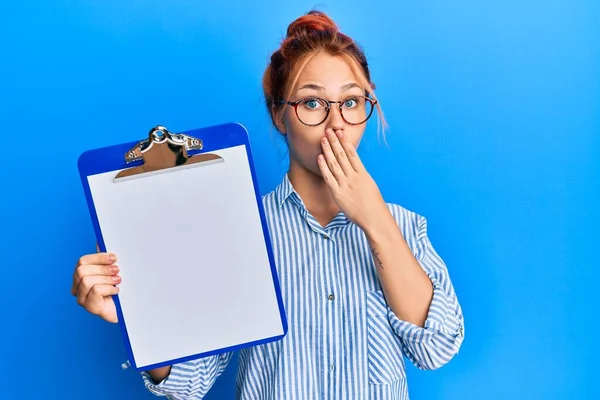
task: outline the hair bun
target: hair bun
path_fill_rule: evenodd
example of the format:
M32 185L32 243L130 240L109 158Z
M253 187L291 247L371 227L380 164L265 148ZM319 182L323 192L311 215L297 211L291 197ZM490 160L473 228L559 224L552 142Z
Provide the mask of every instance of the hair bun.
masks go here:
M287 32L288 37L294 37L305 35L315 31L335 33L339 31L338 27L332 19L324 13L319 11L311 11L306 14L293 21L288 27Z

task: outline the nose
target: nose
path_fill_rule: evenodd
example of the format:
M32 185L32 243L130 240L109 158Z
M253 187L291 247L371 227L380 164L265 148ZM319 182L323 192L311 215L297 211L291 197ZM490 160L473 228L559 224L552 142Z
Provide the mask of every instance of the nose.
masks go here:
M343 129L345 125L345 122L342 117L340 108L336 104L332 104L331 109L326 122L326 129L329 128L333 129L334 131Z

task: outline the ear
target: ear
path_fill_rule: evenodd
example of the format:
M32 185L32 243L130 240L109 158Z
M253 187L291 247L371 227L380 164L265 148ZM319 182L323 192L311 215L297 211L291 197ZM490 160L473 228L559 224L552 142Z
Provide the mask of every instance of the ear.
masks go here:
M282 135L286 135L286 129L284 121L284 117L283 113L278 119L277 112L275 106L272 106L271 111L272 118L275 125L277 129Z

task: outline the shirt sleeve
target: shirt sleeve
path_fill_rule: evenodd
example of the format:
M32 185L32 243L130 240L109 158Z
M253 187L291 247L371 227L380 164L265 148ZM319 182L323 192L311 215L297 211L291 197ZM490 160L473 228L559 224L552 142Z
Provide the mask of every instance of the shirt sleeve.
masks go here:
M199 400L203 398L213 385L218 377L224 372L232 357L233 352L228 352L217 355L211 356L172 365L169 375L165 379L157 383L145 370L141 373L145 387L154 395L166 397L175 400Z
M437 253L429 239L427 232L427 222L424 217L418 216L418 224L415 257L433 284L433 296L424 326L420 327L397 317L388 305L388 318L395 334L401 339L403 352L412 363L419 369L431 370L439 368L446 364L458 353L464 338L464 317L446 265Z

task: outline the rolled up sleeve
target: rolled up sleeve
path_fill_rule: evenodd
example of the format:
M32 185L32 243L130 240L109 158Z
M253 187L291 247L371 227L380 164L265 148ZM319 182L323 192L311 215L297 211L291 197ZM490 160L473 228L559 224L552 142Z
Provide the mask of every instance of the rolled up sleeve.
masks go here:
M187 399L192 400L198 400L203 398L214 384L217 378L224 372L232 357L233 352L228 352L213 356L210 356L173 365L168 376L160 382L155 382L151 376L145 371L141 373L145 387L154 395L179 400Z
M416 252L415 257L433 284L433 296L423 328L398 317L388 305L388 318L393 330L401 340L403 352L412 363L419 369L433 370L441 367L449 362L458 352L464 339L464 317L446 265L437 253L429 239L427 232L427 220L419 215Z

